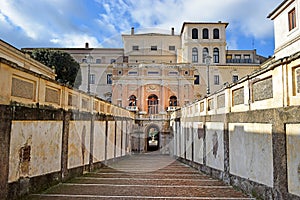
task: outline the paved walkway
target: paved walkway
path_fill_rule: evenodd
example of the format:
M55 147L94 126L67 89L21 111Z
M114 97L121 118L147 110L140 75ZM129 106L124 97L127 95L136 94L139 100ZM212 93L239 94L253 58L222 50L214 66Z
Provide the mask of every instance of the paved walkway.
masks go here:
M146 154L142 155L134 155L125 160L118 161L112 165L99 170L74 179L66 183L60 184L42 193L33 195L28 199L57 200L81 200L116 199L120 200L139 199L170 199L174 200L185 199L197 199L218 200L222 199L231 200L247 200L251 199L242 193L233 189L232 187L224 184L220 181L211 178L167 156L157 155Z

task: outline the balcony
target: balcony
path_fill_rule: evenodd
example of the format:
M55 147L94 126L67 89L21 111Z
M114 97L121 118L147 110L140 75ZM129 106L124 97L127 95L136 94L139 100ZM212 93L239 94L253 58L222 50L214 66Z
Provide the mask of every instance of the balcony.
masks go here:
M126 110L137 112L138 110L138 106L128 106L127 105Z
M167 108L167 112L171 112L176 110L181 107L177 106L170 106Z

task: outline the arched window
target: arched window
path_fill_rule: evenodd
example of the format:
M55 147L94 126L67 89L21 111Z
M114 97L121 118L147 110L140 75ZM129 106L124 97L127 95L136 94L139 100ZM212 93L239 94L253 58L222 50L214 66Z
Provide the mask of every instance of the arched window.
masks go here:
M203 62L204 63L206 63L206 58L209 54L209 52L208 48L204 47L206 48L203 48L202 56Z
M198 39L198 29L194 28L192 30L192 39Z
M192 50L192 62L194 63L198 63L198 50L195 46Z
M202 30L202 38L205 39L209 39L209 30L206 28Z
M129 98L129 106L136 106L136 96L135 95L131 95Z
M215 63L219 63L219 49L218 48L214 48L213 53L214 64Z
M169 106L177 106L178 105L177 102L177 97L176 96L172 96L170 97Z
M219 39L219 28L218 30L217 28L213 30L213 39Z
M155 94L151 94L153 95L148 96L148 113L151 114L158 114L158 98Z

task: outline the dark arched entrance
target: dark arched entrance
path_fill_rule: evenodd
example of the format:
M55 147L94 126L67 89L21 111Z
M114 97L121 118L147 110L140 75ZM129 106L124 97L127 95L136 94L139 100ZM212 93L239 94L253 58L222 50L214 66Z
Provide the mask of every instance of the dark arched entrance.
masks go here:
M146 128L147 144L146 143L147 149L147 151L155 151L159 150L160 140L160 133L158 125L152 124Z

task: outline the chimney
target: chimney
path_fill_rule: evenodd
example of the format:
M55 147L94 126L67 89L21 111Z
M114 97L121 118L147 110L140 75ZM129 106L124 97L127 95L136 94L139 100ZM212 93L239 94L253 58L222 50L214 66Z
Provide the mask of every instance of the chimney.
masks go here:
M171 35L174 35L174 27L172 27L171 30Z
M89 43L87 41L85 44L85 48L89 48Z
M134 35L134 27L132 27L131 30L131 35Z

